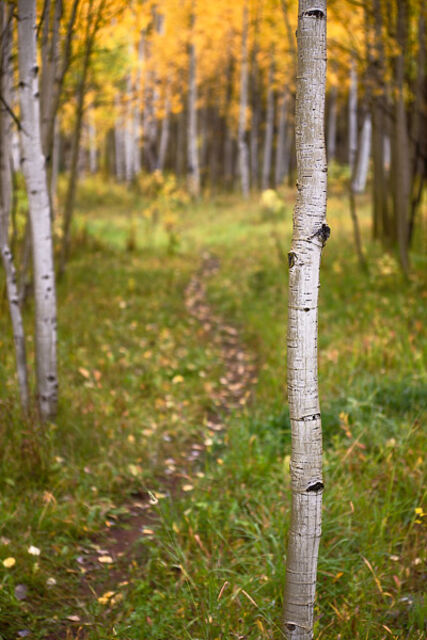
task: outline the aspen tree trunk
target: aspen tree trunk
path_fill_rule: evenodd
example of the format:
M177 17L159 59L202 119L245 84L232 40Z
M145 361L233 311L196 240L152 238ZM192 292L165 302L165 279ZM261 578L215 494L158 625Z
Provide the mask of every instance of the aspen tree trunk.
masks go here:
M176 174L181 177L184 173L185 161L185 151L186 147L185 143L186 123L186 115L184 105L182 105L182 109L177 118L177 141L176 162L175 166Z
M106 0L101 0L94 15L93 10L93 4L91 1L88 6L86 19L85 50L80 79L77 90L76 121L73 134L72 142L70 174L67 189L64 209L62 229L63 233L59 265L59 275L63 275L68 257L71 241L71 225L74 209L76 190L78 178L78 165L82 127L84 115L84 104L87 85L87 81L93 49L97 32L100 26L101 19Z
M41 418L45 420L55 416L57 408L57 391L58 387L56 353L57 331L55 278L54 270L50 205L47 183L45 159L42 153L36 41L36 0L18 0L18 49L21 122L22 166L28 196L33 255L36 333L35 337L38 398Z
M124 150L125 172L125 178L127 183L131 182L134 176L134 141L135 143L134 134L134 123L133 121L134 111L132 103L132 81L130 73L127 77L126 88L126 101L125 122L123 134L124 138Z
M395 114L394 125L395 129L393 154L395 166L394 195L395 218L397 226L396 231L400 261L403 272L407 275L409 271L409 262L408 245L409 237L408 228L410 197L410 153L404 97L404 55L407 43L407 13L408 9L406 1L400 1L397 7L397 39L399 46L399 52L396 58L396 86L397 94L395 100Z
M327 153L328 163L335 159L336 151L336 142L337 120L337 96L338 90L336 86L332 86L329 96L328 126L327 137Z
M188 129L187 134L188 156L188 186L190 194L193 198L198 198L200 194L200 175L197 140L197 93L196 70L196 50L194 42L194 33L195 17L193 12L191 19L191 32L189 48L189 80L188 103Z
M275 184L276 188L281 185L285 174L284 160L285 160L286 125L287 109L287 96L286 92L283 92L280 103L276 151L275 166Z
M116 113L116 118L114 126L114 141L115 173L116 177L119 182L123 181L125 177L125 161L123 131L123 117L121 113L121 108L119 98L120 97L116 94L114 98Z
M158 169L163 172L165 164L168 145L169 140L170 124L170 107L169 88L166 89L165 104L165 113L162 122L160 137L158 159Z
M239 165L242 193L245 198L249 197L250 184L249 173L249 156L246 138L246 122L248 98L248 46L247 42L248 36L248 9L245 2L243 13L242 38L242 53L241 64L240 87L239 122L238 131Z
M12 120L3 103L0 103L0 249L6 276L6 288L13 333L15 346L16 364L21 406L24 413L28 413L29 405L29 394L26 351L24 330L19 300L16 272L12 254L9 244L9 219L12 206L12 159L11 155L12 143ZM8 7L4 4L0 4L0 28L1 32L0 45L0 93L7 104L12 105L13 68L11 64L12 56L12 29L11 14L12 6Z
M269 187L271 171L271 163L273 143L274 123L274 62L272 61L269 69L267 98L266 121L265 137L264 142L263 164L262 181L262 189L264 190Z
M372 62L372 69L374 84L372 95L372 139L373 173L373 237L378 238L385 242L389 242L391 235L388 206L386 179L384 167L385 110L385 103L384 80L385 74L384 51L382 40L382 10L380 0L372 0L372 10L374 17L375 43L374 50L375 58ZM371 56L369 50L368 60Z
M89 112L88 125L89 147L89 169L92 174L96 173L97 169L97 159L96 136L96 131L94 118L92 110Z
M364 117L358 148L357 160L353 175L353 179L352 188L354 193L363 193L366 187L367 178L371 148L372 126L371 116L370 112L367 112Z
M258 146L259 124L261 120L261 107L259 91L259 73L257 60L258 44L255 39L252 56L251 73L251 104L252 110L251 114L250 135L250 177L253 190L258 187L259 174L258 159ZM258 32L258 21L256 21L256 29Z
M348 122L349 128L348 146L350 171L353 172L356 161L357 151L357 73L354 60L351 61L350 75L349 102L349 118Z
M142 66L144 58L144 34L142 31L141 34L138 46L138 67L135 86L136 92L136 96L134 110L134 172L137 176L141 171L142 167L141 158L141 148L142 138L141 134L142 116L141 102L142 96Z
M298 30L297 34L298 52L296 115L296 133L298 189L293 221L293 235L289 257L288 350L288 394L292 436L292 449L290 466L292 491L292 511L286 567L286 584L284 604L284 632L287 640L310 640L313 636L313 612L315 596L318 550L321 532L321 512L323 487L322 472L322 442L317 373L317 328L319 273L321 253L330 231L326 224L327 166L324 139L324 114L326 71L326 0L299 0Z

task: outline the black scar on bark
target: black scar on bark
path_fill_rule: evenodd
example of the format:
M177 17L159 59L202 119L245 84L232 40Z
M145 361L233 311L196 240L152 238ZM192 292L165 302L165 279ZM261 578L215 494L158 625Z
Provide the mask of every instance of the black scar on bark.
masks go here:
M324 247L329 237L330 237L331 231L330 227L327 224L323 223L321 227L312 237L312 238L317 237L321 240L322 246L323 247Z
M286 626L289 631L292 631L296 629L296 625L292 623L288 623Z
M320 19L324 18L325 16L324 12L318 9L313 9L315 10L310 10L303 13L303 17L314 17Z
M288 262L289 268L292 268L296 262L297 255L293 252L289 252L288 255Z
M324 486L323 482L319 481L315 481L315 482L309 484L307 487L306 491L309 492L318 493L323 490Z

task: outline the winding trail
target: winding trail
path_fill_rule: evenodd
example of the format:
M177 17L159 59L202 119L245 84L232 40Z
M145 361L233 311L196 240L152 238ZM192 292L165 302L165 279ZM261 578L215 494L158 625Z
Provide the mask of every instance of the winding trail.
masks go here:
M195 325L202 329L202 338L208 343L213 343L225 368L216 390L210 393L211 403L205 422L210 432L221 433L225 428L225 420L227 415L244 407L250 399L257 380L255 358L243 344L237 328L230 324L209 305L207 298L207 282L218 272L220 265L218 258L209 253L203 253L201 265L191 278L185 290L185 306ZM148 531L159 521L159 513L153 508L157 502L154 495L143 491L134 500L123 505L124 515L97 536L90 549L84 548L77 560L83 573L78 594L80 600L106 598L106 617L111 610L108 600L114 605L130 575L135 575L135 566L141 569L146 561L136 543ZM186 460L186 467L160 478L160 491L176 501L183 494L182 481L189 478L205 450L206 433L200 433L199 440L191 444L188 451L180 452L182 459ZM68 630L78 631L76 637L83 640L91 623L86 623L77 616L70 615L62 627L64 634L55 637L68 637ZM102 565L104 561L111 566L107 573Z

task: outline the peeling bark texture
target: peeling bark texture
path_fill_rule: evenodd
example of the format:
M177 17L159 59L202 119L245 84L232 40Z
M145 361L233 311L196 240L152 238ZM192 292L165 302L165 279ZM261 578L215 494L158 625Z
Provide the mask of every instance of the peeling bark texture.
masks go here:
M12 120L2 102L0 108L0 249L6 276L6 288L15 346L16 363L21 405L24 413L28 413L29 405L29 393L25 337L21 311L19 304L19 296L16 273L12 253L9 246L9 221L12 204ZM11 16L12 6L7 7L4 2L0 6L0 92L6 102L11 104L13 82L12 53L12 41Z
M246 135L247 106L248 102L248 46L247 42L248 36L248 9L245 3L243 11L242 40L242 56L241 65L240 88L239 122L238 129L239 166L242 193L245 198L249 197L250 184L249 169L249 156Z
M57 339L56 298L50 204L48 192L45 159L42 152L36 42L36 0L18 0L18 51L21 122L22 166L28 197L33 253L36 336L36 361L38 400L41 418L45 420L55 416L57 408L57 392L58 388L56 355Z
M189 46L189 55L190 59L189 76L188 109L188 129L187 133L188 153L188 186L190 194L193 198L198 198L200 194L200 174L197 141L197 104L196 59L196 50L193 36ZM194 30L195 18L193 13L191 17L191 24L192 30Z
M310 640L313 636L313 612L315 596L318 552L321 530L321 512L323 487L322 470L322 439L317 374L317 326L320 255L331 231L326 223L327 167L324 137L324 116L326 73L326 0L299 0L298 33L298 62L296 111L297 187L298 191L293 220L293 234L289 260L288 344L288 396L292 435L291 463L292 509L286 568L286 583L284 603L284 634L288 640Z

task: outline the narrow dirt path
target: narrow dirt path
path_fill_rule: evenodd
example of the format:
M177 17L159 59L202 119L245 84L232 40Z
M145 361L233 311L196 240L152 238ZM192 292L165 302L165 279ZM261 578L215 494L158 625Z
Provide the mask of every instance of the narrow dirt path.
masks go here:
M242 343L238 330L212 309L207 300L206 284L220 269L219 259L208 253L204 253L200 267L191 278L185 292L185 305L188 312L202 331L202 337L207 344L213 343L225 368L216 391L211 392L211 404L206 417L206 426L212 433L224 431L226 415L244 407L250 399L253 387L257 381L255 358ZM136 543L144 534L151 533L160 517L155 509L156 497L144 491L132 501L123 505L124 515L97 536L90 547L82 547L82 553L77 559L82 575L79 596L81 600L97 599L106 606L106 618L112 607L121 597L130 574L135 572L135 566L143 566L145 560ZM201 433L199 440L191 444L189 450L181 453L187 464L186 468L160 478L160 491L177 500L182 492L182 478L191 476L195 463L204 455L206 435ZM84 621L83 616L71 615L62 627L63 633L56 637L69 638L69 630L73 630L73 638L84 639L91 624Z

